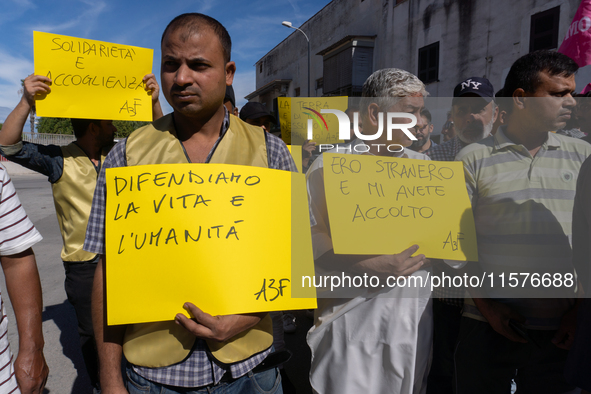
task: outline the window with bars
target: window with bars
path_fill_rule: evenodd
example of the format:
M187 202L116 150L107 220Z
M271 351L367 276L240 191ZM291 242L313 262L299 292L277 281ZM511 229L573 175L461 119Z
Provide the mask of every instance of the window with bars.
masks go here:
M530 52L545 49L554 49L558 47L558 35L560 11L560 5L551 9L535 14L531 16L530 37Z
M418 76L421 81L425 84L438 81L439 59L439 42L437 42L426 46L419 49L418 70Z

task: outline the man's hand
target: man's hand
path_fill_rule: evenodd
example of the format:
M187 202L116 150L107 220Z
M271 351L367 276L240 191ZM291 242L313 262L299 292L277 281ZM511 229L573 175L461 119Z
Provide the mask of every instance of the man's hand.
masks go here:
M221 342L225 341L246 330L257 324L266 313L237 315L213 316L202 311L193 304L188 302L183 306L193 318L191 320L182 314L177 314L175 318L175 322L183 327L197 337L204 339L209 339Z
M50 85L52 80L44 76L31 74L24 80L23 89L23 94L19 102L13 111L7 116L0 132L0 145L13 145L21 141L21 137L24 125L29 117L30 111L35 105L35 100L45 95L51 91Z
M159 95L160 89L154 74L150 73L143 77L143 81L145 85L145 90L151 94L152 102L153 117L153 121L157 120L163 116L163 114L159 100Z
M316 142L308 140L302 145L302 148L303 158L307 158L311 156L312 152L316 149Z
M473 298L474 301L479 310L496 332L504 336L511 341L523 343L527 343L528 341L515 332L513 329L509 327L509 320L511 319L519 323L525 323L525 318L514 311L508 306L490 299L478 298Z
M30 74L24 81L23 96L23 100L26 100L30 107L34 107L35 103L36 96L40 97L45 95L51 92L50 86L52 82L49 78L40 75Z
M159 101L159 95L160 89L154 74L150 73L151 74L148 74L143 77L143 81L145 85L145 89L146 91L151 93L152 102L155 103L153 102Z
M379 276L406 276L410 275L425 265L428 261L423 254L411 257L419 248L419 245L414 245L398 254L377 256L373 258L362 261L356 264L352 267L355 272L373 273Z
M41 394L46 383L49 371L42 350L37 350L27 351L23 349L19 349L19 353L14 365L17 382L22 394Z
M576 327L577 314L578 308L574 307L563 315L560 326L552 340L552 343L559 348L569 350L574 342L574 338Z

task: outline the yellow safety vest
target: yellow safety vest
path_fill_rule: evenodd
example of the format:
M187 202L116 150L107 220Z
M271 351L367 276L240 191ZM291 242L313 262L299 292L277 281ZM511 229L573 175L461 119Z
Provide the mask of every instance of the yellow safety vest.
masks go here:
M52 189L55 207L63 242L61 257L63 261L71 262L76 261L88 261L94 259L97 255L83 250L83 246L95 188L98 174L92 162L84 151L74 143L61 147L64 162L62 176L52 185ZM111 148L111 144L101 152L101 164L105 158Z
M188 356L197 338L172 321L161 322L129 325L125 332L123 350L127 360L136 365L155 368L167 366L180 362ZM133 132L127 139L126 152L127 165L190 163L182 145L177 138L172 115L167 115L148 125ZM230 126L216 148L210 162L264 167L268 168L268 161L264 131L259 127L249 125L230 114ZM206 341L213 356L222 363L230 364L242 361L269 348L273 341L271 320L268 314L257 325L224 342Z

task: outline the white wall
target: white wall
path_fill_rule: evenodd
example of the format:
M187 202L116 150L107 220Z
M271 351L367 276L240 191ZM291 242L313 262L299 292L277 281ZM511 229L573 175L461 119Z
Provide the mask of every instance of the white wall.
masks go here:
M578 0L409 0L397 5L395 0L334 0L301 27L311 39L312 54L311 73L312 96L314 94L315 80L323 76L323 59L317 53L349 35L376 35L373 68L399 67L417 73L419 48L440 41L439 82L427 84L427 88L432 96L451 96L455 85L464 79L473 76L488 77L496 90L501 88L508 69L515 60L529 51L529 36L531 15L557 6L561 7L559 34L559 44L565 35L579 4ZM260 73L257 62L256 84L258 88L275 79L292 79L287 95L294 95L295 88L300 87L301 95L307 96L307 42L301 33L295 32L261 59L264 73ZM579 80L591 81L591 71L582 70Z

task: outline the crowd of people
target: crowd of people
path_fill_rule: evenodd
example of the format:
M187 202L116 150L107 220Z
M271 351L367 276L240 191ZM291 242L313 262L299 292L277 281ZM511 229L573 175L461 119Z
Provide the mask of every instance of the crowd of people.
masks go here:
M340 145L337 151L414 160L462 161L477 234L479 262L433 260L422 254L420 242L393 255L346 255L334 253L324 182L323 155L314 155L315 144L306 140L304 151L315 267L318 273L340 272L399 277L494 272L577 274L576 286L555 289L550 299L546 289L532 287L528 298L511 298L497 288L452 288L402 287L363 290L351 298L320 297L307 342L312 352L310 382L314 392L322 394L373 393L561 393L591 392L590 358L591 304L583 298L591 277L591 212L589 201L591 194L591 133L587 100L575 98L577 64L564 54L542 50L520 57L512 66L500 91L485 78L467 77L453 89L453 101L438 144L431 137L434 129L432 113L425 107L426 87L413 73L395 68L377 70L366 80L358 110L363 134L374 135L382 125L381 112L411 113L417 120L410 136L402 130L385 133L368 145L356 137ZM192 318L179 314L164 322L111 326L105 323L105 169L147 164L226 163L296 172L296 165L284 141L269 132L276 119L261 103L248 103L238 112L231 87L237 66L231 60L231 40L225 28L216 20L198 13L180 15L169 23L162 35L161 87L151 73L143 79L152 97L154 120L114 146L114 127L109 120L72 119L76 141L66 147L44 146L21 141L21 132L35 100L51 94L51 79L36 74L25 78L23 96L0 130L0 153L10 160L46 175L51 184L63 243L62 258L66 274L65 291L76 312L82 352L94 393L282 393L286 375L279 370L286 360L282 333L294 329L291 315L260 313L212 316L188 300L184 306ZM42 393L49 372L43 354L41 286L32 247L41 237L23 210L7 172L0 165L0 259L18 324L19 350L15 361L8 347L6 314L0 322L0 393ZM158 97L161 90L174 112L163 116ZM397 144L405 148L395 152L378 148L380 144Z

